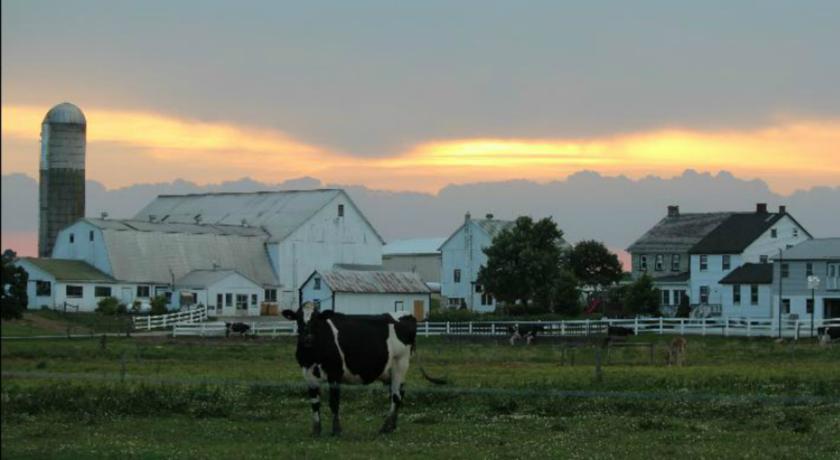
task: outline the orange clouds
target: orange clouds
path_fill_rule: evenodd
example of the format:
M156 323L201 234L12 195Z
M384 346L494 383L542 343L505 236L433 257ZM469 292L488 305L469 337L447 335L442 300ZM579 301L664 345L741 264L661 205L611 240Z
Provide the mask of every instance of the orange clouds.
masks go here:
M766 179L776 191L786 192L816 184L838 185L840 176L840 120L781 120L770 126L750 130L708 131L669 129L623 135L586 138L525 139L495 138L441 140L422 143L391 156L375 158L354 157L301 141L281 132L220 123L187 120L155 113L88 108L88 176L111 186L185 178L200 183L215 182L247 176L273 182L308 174L332 183L360 183L374 188L435 191L449 183L518 179L555 180L582 169L638 177L650 174L667 176L680 173L687 168L702 170L728 170L741 177ZM48 107L3 106L3 172L19 171L33 174L37 166L38 136L42 119Z

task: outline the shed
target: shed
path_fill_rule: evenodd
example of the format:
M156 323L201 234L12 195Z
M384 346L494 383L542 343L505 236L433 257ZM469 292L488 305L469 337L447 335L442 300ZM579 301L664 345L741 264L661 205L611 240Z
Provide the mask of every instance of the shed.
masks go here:
M419 320L426 319L430 306L431 292L418 274L407 272L339 270L321 271L315 270L299 289L300 302L313 301L320 305L321 310L330 310L347 314L378 314L396 312L410 312Z
M206 305L208 309L208 314L219 316L257 316L261 314L260 307L264 300L264 291L259 283L237 271L230 269L216 269L214 270L193 270L175 282L175 288L178 293L181 307L199 304Z

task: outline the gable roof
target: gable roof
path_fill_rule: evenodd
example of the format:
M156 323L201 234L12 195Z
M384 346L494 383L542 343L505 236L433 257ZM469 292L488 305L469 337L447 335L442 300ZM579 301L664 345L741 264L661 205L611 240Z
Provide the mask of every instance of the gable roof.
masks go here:
M239 275L258 286L260 284L235 270L226 269L218 270L212 270L200 269L198 270L193 270L176 281L175 285L179 287L207 288L232 275Z
M358 293L401 293L426 294L431 292L418 274L409 272L371 271L332 270L328 271L314 272L310 279L317 274L320 274L321 278L333 292Z
M657 252L671 252L676 253L687 252L697 243L710 233L732 214L728 212L719 212L715 213L685 213L673 216L667 216L663 218L630 246L627 250L632 253Z
M493 219L475 219L469 218L464 221L454 232L439 245L438 250L442 250L443 245L444 246L469 223L474 223L484 232L488 235L491 240L502 231L512 227L516 223L512 221Z
M731 272L726 276L720 280L719 284L771 284L773 279L773 264L765 263L746 263Z
M270 242L280 242L289 236L313 216L341 194L346 198L381 241L381 237L376 230L346 193L340 189L319 189L313 190L269 191L242 193L216 193L173 195L161 195L145 207L135 216L135 220L148 221L152 215L157 222L195 224L197 218L203 223L214 225L242 226L243 222L250 227L262 227L270 236Z
M787 214L781 213L750 212L746 213L734 213L727 218L718 226L692 247L690 252L695 254L699 253L716 254L736 254L744 251L748 246Z
M840 237L834 237L832 238L823 238L807 240L793 247L782 252L782 260L836 260L840 259Z
M440 247L446 240L446 238L424 238L397 240L390 242L383 247L383 256L414 255L428 255L440 254Z
M154 223L132 220L89 219L82 219L101 230L113 276L118 280L131 282L169 284L195 270L211 269L215 266L237 271L243 275L265 286L274 286L278 283L265 247L268 234L261 228L220 225L204 225L173 223Z
M107 282L112 283L117 281L113 278L84 261L80 260L42 258L23 257L18 259L29 263L41 270L51 275L58 281L100 282Z

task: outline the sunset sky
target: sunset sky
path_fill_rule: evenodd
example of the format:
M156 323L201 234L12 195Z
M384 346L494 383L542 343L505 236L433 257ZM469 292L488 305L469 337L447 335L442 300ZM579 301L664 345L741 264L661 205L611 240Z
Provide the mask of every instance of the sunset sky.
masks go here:
M308 175L328 183L362 184L372 188L434 192L447 184L524 178L546 182L583 169L632 177L677 175L688 168L704 171L728 170L740 177L764 179L776 192L787 193L817 185L840 185L840 60L832 58L840 41L839 2L636 2L457 2L132 2L5 1L2 5L2 173L20 172L37 177L39 124L49 107L65 100L80 106L88 118L87 176L111 187L184 178L201 184L247 177L272 182Z

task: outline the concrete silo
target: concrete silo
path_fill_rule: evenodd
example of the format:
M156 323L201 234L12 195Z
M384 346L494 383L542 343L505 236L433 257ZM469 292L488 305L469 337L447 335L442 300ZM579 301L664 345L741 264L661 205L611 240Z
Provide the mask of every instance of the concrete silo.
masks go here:
M79 108L69 103L62 103L52 108L46 115L42 123L39 196L39 257L51 257L57 234L64 227L83 217L85 213L85 173L86 121L85 116Z

